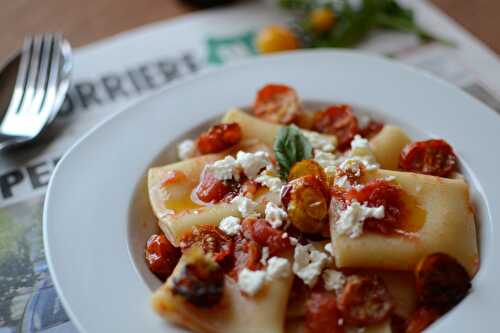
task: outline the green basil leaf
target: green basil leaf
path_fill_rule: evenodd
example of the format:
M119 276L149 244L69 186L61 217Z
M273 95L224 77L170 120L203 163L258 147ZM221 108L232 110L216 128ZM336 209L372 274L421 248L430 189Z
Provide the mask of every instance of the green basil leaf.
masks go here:
M290 170L295 163L303 160L312 158L312 146L308 139L304 136L299 128L294 125L282 127L278 132L273 148L275 153L276 159L280 168L280 174L283 179L286 180Z

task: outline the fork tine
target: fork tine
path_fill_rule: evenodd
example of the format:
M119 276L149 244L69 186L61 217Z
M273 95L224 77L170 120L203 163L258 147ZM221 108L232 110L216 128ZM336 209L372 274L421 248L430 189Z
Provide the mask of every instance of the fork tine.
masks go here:
M41 52L43 39L42 40L42 36L39 35L34 37L31 60L27 75L26 83L25 88L25 92L18 113L22 113L30 110L35 93L36 82L38 77Z
M50 118L53 111L53 107L56 96L59 80L60 67L61 59L62 36L58 34L53 37L53 42L51 51L50 56L50 61L47 76L47 80L45 100L40 110L40 116Z

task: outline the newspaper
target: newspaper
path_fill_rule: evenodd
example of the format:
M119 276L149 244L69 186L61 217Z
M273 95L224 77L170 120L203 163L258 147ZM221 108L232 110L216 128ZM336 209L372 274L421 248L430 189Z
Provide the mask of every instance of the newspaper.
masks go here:
M50 278L44 257L42 238L42 210L44 194L52 171L60 158L75 141L91 128L113 114L175 82L209 68L247 57L257 56L252 40L260 27L273 23L285 23L291 20L290 14L279 9L273 1L248 3L224 9L210 10L147 26L75 50L73 85L51 132L38 145L0 155L0 332L76 332L58 299ZM377 32L359 47L364 52L381 54L423 69L453 83L500 112L500 64L495 54L441 12L425 1L404 1L415 9L419 22L433 33L457 43L455 48L436 43L422 44L414 37L407 34L391 32Z

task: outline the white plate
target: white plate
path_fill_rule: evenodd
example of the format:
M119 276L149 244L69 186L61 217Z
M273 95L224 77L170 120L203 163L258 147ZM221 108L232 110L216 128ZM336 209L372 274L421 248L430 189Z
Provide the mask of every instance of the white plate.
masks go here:
M149 210L143 180L149 166L168 159L162 152L170 144L201 123L214 118L232 106L243 106L251 103L258 88L268 82L282 82L295 87L302 98L315 101L333 101L349 103L372 110L386 121L399 124L414 137L442 137L452 144L461 158L461 166L473 188L473 197L480 222L481 268L474 280L471 294L432 328L430 332L468 332L490 331L497 321L500 296L500 253L499 230L492 221L500 221L500 179L498 170L500 159L496 145L500 143L500 117L484 105L452 86L421 72L386 60L350 52L321 50L263 57L207 74L177 85L118 114L92 131L61 160L50 183L44 209L44 234L45 248L52 277L66 310L75 325L83 332L180 332L184 330L170 326L153 312L148 301L152 291L160 283L148 270L142 257L146 239L155 229L154 219Z

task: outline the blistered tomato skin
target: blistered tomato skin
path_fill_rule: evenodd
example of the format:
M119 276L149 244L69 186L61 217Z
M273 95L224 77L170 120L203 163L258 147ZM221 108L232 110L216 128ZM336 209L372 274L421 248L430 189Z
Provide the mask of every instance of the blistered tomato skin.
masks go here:
M183 251L191 247L195 244L199 246L204 252L206 254L211 256L213 260L224 267L227 267L231 265L234 252L235 245L231 237L230 237L216 227L211 225L201 225L193 227L192 231L181 238L180 246Z
M407 322L405 333L421 333L429 326L440 317L440 313L434 309L430 308L422 307L415 310L410 317Z
M152 272L162 280L166 280L170 275L175 267L181 255L180 250L172 245L162 233L161 235L155 234L148 239L145 254L145 258L149 268Z
M272 228L266 220L262 219L258 219L246 218L242 223L242 229L244 236L248 239L253 240L260 245L268 247L270 255L276 255L282 252L291 248L290 242L287 237L283 238L283 232L279 230Z
M237 195L240 189L240 184L233 180L227 180L223 181L216 178L210 173L203 173L199 184L195 190L195 194L198 199L206 203L217 203L223 201L228 201L232 198Z
M384 217L381 219L370 218L366 219L363 226L365 230L379 232L385 234L393 234L402 231L402 224L405 212L405 205L402 199L404 194L403 190L398 186L387 181L383 180L373 180L364 185L359 191L355 189L350 190L347 194L347 200L351 201L354 199L361 203L366 203L370 207L384 206Z
M335 105L337 106L332 106L323 111L315 113L313 129L319 132L336 136L338 141L337 145L337 149L342 150L348 149L353 138L358 131L358 122L356 117L352 111L350 106L346 105Z
M272 84L268 84L259 90L257 93L253 108L253 111L256 116L270 122L284 124L289 124L295 120L297 116L301 111L301 106L299 98L294 89L286 85Z
M242 137L242 132L240 127L238 123L228 123L224 124L220 124L212 126L208 131L200 135L197 141L197 146L199 151L203 154L216 153L221 152L239 143Z
M448 176L457 169L457 158L451 146L445 140L431 139L433 140L420 141L412 143L403 148L400 157L399 166L402 170L442 177L446 177Z
M375 275L369 275L363 276L353 275L348 278L346 285L338 297L339 309L346 322L353 325L364 326L379 323L388 318L393 308L393 301L382 279Z
M359 134L363 137L369 139L373 137L377 134L383 129L384 125L382 122L379 122L371 120L366 127L363 128L359 130Z
M287 210L288 216L293 225L302 232L310 234L327 232L328 224L327 218L328 214L328 207L330 199L330 193L328 189L322 181L316 177L311 175L308 175L292 180L282 192L282 201Z
M423 258L418 264L415 271L416 283L416 290L419 304L428 308L433 308L445 312L460 302L467 294L471 286L470 278L464 267L456 260L447 254L441 253L435 253Z
M341 315L337 307L336 297L334 293L326 292L313 292L310 296L306 303L306 314L305 318L306 332L311 333L343 333L344 331L343 327L339 323L339 319L341 319Z

